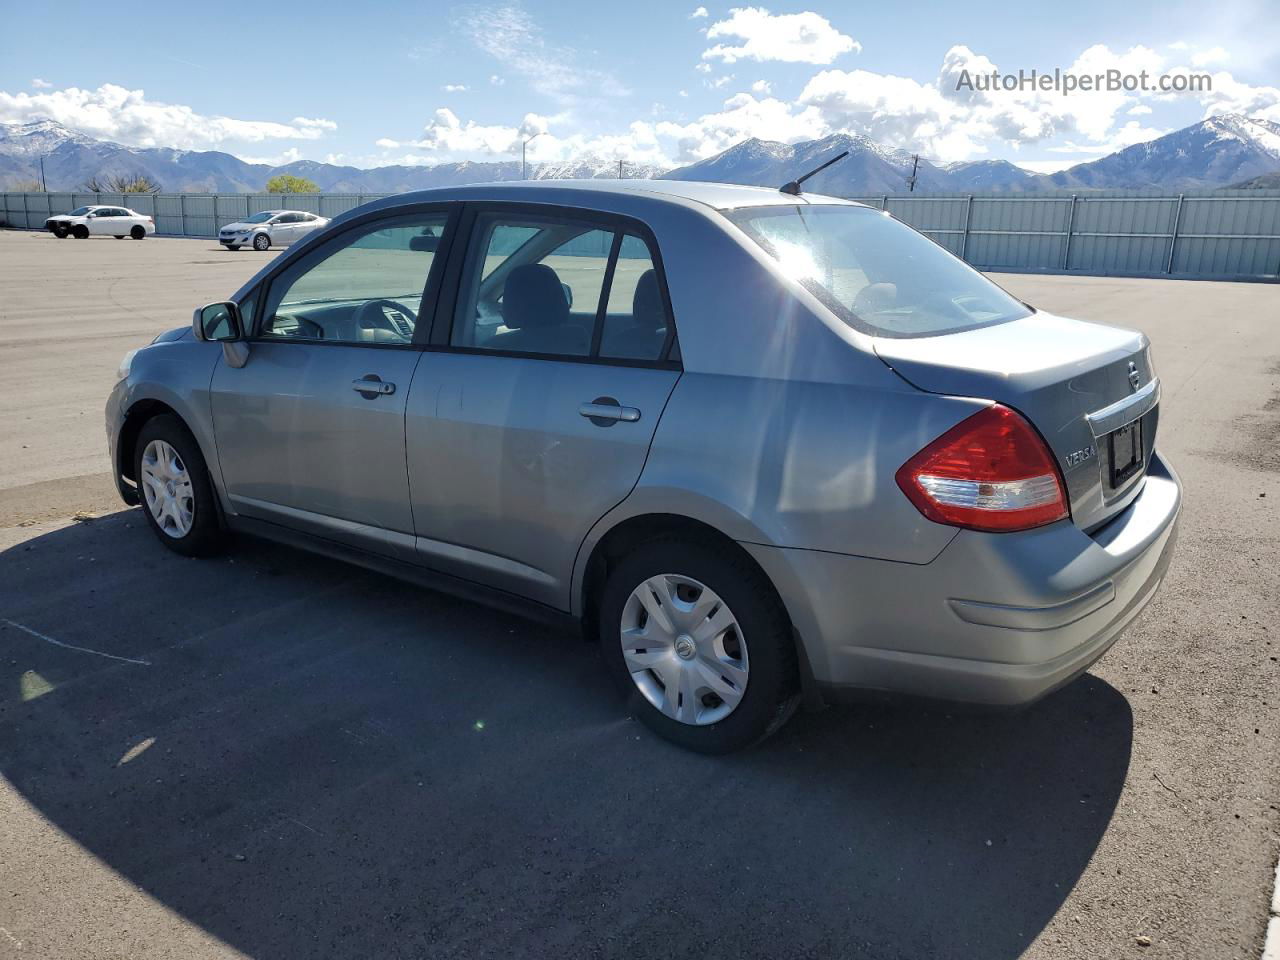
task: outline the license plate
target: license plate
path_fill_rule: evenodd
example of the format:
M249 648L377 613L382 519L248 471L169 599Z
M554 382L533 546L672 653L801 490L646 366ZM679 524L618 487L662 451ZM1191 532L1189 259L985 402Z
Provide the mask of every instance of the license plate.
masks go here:
M1110 459L1110 485L1116 489L1142 470L1144 459L1141 420L1137 420L1120 428L1108 435L1108 444Z

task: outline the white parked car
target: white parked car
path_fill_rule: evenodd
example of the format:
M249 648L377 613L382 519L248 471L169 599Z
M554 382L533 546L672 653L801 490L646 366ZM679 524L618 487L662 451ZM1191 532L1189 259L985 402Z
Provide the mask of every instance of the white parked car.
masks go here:
M127 236L139 240L156 232L153 218L124 207L108 205L91 205L77 208L69 213L53 216L45 221L45 228L59 238L72 237L82 239L95 235L112 236L119 240Z
M270 210L260 212L245 219L222 227L219 233L219 242L228 249L237 250L246 245L252 246L255 250L264 251L273 246L289 245L328 225L331 220L309 212L288 210Z

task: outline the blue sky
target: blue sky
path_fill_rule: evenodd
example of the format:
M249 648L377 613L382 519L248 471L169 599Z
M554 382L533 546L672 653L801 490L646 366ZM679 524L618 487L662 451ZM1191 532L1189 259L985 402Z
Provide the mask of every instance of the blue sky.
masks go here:
M811 2L737 6L652 0L624 5L593 2L403 3L113 4L105 31L101 4L5 4L5 33L29 41L8 44L0 69L0 123L50 116L87 134L132 145L216 149L273 162L304 158L361 165L511 158L523 138L541 133L528 147L535 160L558 160L585 153L664 165L700 160L748 136L791 141L850 131L943 160L1003 158L1044 171L1087 160L1215 113L1238 112L1280 121L1280 33L1263 0L1227 0L1213 4L1082 2L1046 4ZM1211 93L958 92L960 73L1032 70L1211 75ZM96 37L111 37L110 53L95 54Z

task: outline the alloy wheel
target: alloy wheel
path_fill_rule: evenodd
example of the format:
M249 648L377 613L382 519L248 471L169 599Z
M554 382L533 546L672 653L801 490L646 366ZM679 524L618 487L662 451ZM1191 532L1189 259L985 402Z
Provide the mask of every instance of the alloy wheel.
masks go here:
M720 597L706 585L687 576L662 574L646 579L634 589L624 605L621 621L621 639L624 661L637 690L657 709L677 722L698 726L713 724L729 716L742 700L748 682L748 657L746 644L736 617Z
M177 450L164 440L157 439L149 442L145 448L141 460L141 485L148 510L159 529L174 539L180 539L191 531L194 520L194 494L190 476Z

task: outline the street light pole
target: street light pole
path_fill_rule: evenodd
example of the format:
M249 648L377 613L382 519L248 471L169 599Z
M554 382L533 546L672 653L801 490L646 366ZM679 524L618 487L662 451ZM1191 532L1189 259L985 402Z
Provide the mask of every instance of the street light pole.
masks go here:
M526 150L527 144L537 137L542 135L545 131L541 131L534 134L528 138L522 141L521 160L521 180L526 179Z

